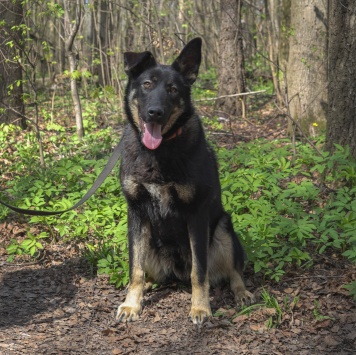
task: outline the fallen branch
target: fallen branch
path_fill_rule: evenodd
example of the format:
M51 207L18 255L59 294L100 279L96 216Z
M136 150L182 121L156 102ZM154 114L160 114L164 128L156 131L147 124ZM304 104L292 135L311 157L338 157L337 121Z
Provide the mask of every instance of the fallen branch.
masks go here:
M261 93L267 91L265 90L259 90L261 91L256 91L243 93L227 95L225 95L213 98L209 98L205 99L195 100L195 102L204 101L212 101L217 100L222 98L233 97L244 96L256 94Z

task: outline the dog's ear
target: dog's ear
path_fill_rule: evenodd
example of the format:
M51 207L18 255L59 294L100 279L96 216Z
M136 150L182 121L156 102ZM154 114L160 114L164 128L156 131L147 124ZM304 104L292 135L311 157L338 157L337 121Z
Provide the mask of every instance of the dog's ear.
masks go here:
M201 38L195 38L188 42L172 65L173 69L181 73L185 78L189 85L192 85L195 81L197 77L201 61L201 52L202 42Z
M157 64L151 52L147 51L138 53L134 52L125 52L124 55L124 68L127 75L131 77L138 77L141 73L147 69L156 65Z

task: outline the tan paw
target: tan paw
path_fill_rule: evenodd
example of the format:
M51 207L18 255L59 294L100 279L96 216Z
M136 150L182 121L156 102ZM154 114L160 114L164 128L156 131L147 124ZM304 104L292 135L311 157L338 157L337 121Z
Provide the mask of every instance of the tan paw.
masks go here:
M198 306L192 306L191 311L189 315L190 318L194 324L202 324L206 319L212 315L210 308L210 306L206 307Z
M235 297L236 302L242 306L246 305L250 305L254 303L255 301L255 297L253 294L246 290L242 291L241 291L236 294Z
M124 303L123 304L119 306L116 316L116 320L120 322L130 322L138 320L142 309L141 305L135 306Z

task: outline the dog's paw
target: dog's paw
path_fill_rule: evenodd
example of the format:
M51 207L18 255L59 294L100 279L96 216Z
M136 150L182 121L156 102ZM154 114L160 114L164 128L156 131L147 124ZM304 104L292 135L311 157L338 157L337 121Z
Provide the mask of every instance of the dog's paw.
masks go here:
M255 303L255 296L250 292L246 290L245 290L238 292L235 296L236 301L240 306L249 305Z
M189 317L195 325L196 324L202 324L206 319L212 315L210 308L211 307L202 307L192 306L191 311L189 315Z
M123 303L123 304L119 306L115 319L120 322L130 322L138 320L141 312L142 308L139 304L139 306L135 306Z

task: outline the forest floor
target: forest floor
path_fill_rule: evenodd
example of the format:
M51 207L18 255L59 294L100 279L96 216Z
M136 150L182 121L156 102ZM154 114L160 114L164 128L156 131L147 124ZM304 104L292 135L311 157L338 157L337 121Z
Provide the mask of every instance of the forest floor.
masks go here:
M24 260L8 263L5 246L28 227L23 219L12 214L0 226L0 354L183 354L356 354L356 304L342 286L356 278L356 267L335 254L315 255L311 268L291 268L280 283L275 283L260 279L249 266L246 271L246 282L248 289L256 295L257 303L262 303L261 292L265 290L277 299L281 310L280 315L276 308L256 307L250 315L239 315L234 308L233 296L227 288L214 288L210 292L213 316L201 326L194 326L188 318L191 294L189 286L177 284L163 285L145 295L143 314L138 322L125 324L117 323L114 318L117 307L125 299L125 289L114 289L105 276L94 276L89 265L78 253L75 245L65 245L53 242L39 260L34 261ZM272 112L264 112L264 117L270 117L265 122L252 118L233 127L228 135L216 135L220 140L227 139L248 140L262 136L273 138L285 136L285 123Z

